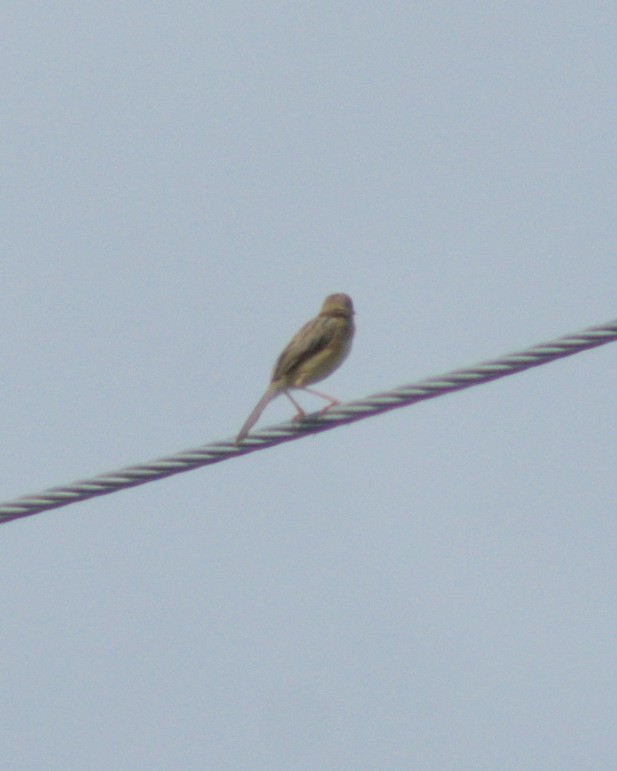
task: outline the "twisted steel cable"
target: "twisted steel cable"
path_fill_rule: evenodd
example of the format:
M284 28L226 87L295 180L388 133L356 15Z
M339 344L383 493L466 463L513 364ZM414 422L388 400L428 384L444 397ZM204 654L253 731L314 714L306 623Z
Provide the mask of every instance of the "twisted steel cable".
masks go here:
M333 428L401 407L494 380L617 340L617 319L610 322L493 360L407 385L357 401L339 405L323 413L312 413L295 422L289 422L257 431L247 436L239 445L232 439L213 443L168 457L106 473L61 487L50 488L37 494L24 496L0 505L0 524L124 489L225 460Z

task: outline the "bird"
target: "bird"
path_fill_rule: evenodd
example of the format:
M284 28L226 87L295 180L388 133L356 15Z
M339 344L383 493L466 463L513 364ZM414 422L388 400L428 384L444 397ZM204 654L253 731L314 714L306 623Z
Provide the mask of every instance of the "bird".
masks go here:
M281 393L285 394L295 406L297 413L295 420L306 414L289 392L290 389L301 389L320 397L329 402L324 411L339 403L337 399L307 387L326 378L339 367L349 354L355 330L353 319L354 311L352 300L347 294L335 293L326 297L317 316L303 325L289 342L276 361L268 388L251 413L239 433L236 443L241 442L248 434L269 402Z

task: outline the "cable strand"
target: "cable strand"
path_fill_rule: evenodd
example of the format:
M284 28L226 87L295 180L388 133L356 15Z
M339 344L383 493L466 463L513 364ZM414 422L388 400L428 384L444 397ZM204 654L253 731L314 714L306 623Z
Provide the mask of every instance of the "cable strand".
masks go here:
M312 413L299 420L265 428L250 434L239 444L232 439L216 442L160 459L110 472L0 504L0 524L153 481L314 434L392 410L498 379L617 340L617 319L610 322L489 361L403 386L356 401L338 405L323 413Z

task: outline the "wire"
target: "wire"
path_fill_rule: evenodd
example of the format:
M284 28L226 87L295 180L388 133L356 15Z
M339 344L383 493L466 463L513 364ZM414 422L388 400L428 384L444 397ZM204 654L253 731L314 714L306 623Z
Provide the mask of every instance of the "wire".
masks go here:
M328 430L397 408L494 380L617 340L617 319L610 322L469 368L457 370L369 397L365 399L335 406L326 412L307 415L300 420L266 428L251 434L238 444L232 439L213 443L140 465L132 466L60 487L52 488L33 495L24 496L0 505L0 524L121 490L260 450L305 436Z

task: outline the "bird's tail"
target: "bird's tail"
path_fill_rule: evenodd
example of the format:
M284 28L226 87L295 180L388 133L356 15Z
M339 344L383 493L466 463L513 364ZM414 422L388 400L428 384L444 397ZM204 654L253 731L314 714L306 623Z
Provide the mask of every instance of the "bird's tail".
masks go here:
M264 409L273 398L278 395L280 389L276 384L271 384L268 388L251 413L240 431L236 441L238 444L246 437L253 426L256 423Z

